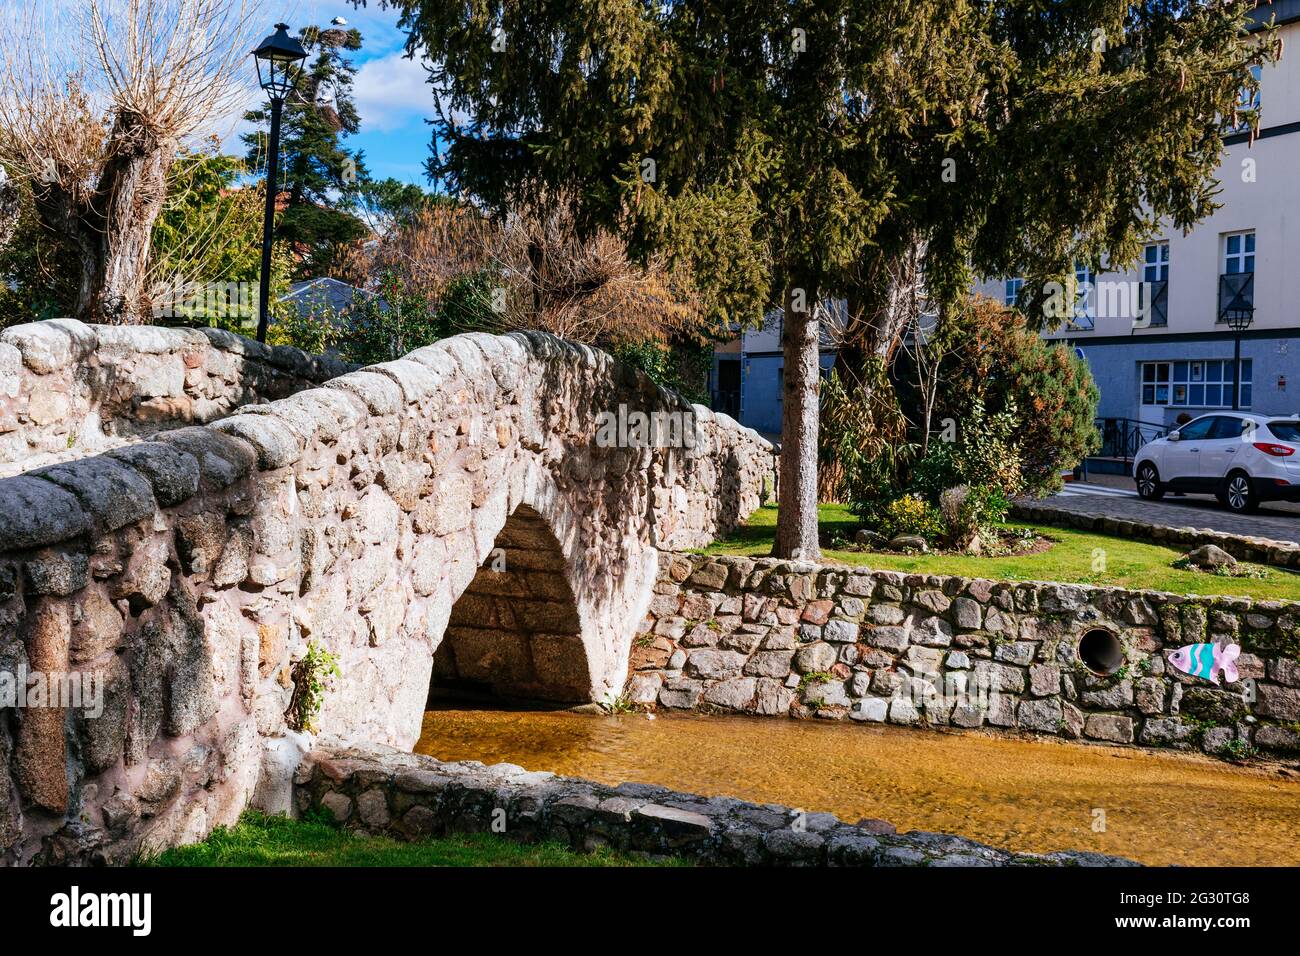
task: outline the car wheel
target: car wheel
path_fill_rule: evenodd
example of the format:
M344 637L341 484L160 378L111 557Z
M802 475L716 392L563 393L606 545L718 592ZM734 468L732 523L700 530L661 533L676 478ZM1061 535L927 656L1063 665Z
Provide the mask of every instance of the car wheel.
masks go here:
M1138 469L1135 478L1136 487L1140 498L1147 500L1158 500L1163 497L1164 491L1161 487L1155 467L1149 463L1143 463Z
M1239 513L1248 513L1257 509L1260 502L1253 488L1252 482L1246 473L1239 471L1235 471L1226 478L1223 493L1225 503L1229 510Z

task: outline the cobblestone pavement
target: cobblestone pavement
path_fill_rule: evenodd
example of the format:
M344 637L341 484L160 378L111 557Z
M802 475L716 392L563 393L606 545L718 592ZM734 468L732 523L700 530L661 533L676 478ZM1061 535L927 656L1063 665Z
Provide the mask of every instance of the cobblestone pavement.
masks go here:
M1253 515L1236 515L1223 508L1212 496L1190 495L1179 497L1168 495L1160 502L1144 502L1133 494L1116 493L1122 490L1117 483L1091 488L1085 483L1069 483L1063 492L1050 498L1052 505L1072 512L1162 524L1171 527L1190 527L1226 533L1269 538L1280 541L1300 543L1300 511L1294 503L1269 502ZM1131 487L1132 479L1122 479Z

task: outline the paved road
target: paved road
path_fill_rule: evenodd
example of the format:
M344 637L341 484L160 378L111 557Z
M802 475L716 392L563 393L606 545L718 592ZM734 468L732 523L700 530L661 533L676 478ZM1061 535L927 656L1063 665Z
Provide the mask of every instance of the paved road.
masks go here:
M1068 482L1056 497L1085 497L1092 496L1137 498L1136 490L1098 484L1079 482Z
M1107 484L1072 482L1050 499L1055 506L1074 512L1161 524L1172 527L1190 527L1251 536L1263 537L1300 544L1300 514L1294 505L1286 503L1268 503L1253 515L1236 515L1224 508L1211 496L1190 495L1179 497L1168 495L1160 502L1146 502L1137 497L1136 492L1115 482ZM1132 479L1122 479L1131 484Z

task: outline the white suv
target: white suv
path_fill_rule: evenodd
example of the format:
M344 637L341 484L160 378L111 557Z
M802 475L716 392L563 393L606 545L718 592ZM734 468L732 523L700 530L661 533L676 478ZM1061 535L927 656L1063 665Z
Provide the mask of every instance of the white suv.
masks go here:
M1140 498L1157 501L1167 491L1214 493L1221 503L1235 512L1250 512L1263 500L1300 500L1300 416L1262 416L1239 412L1217 412L1196 419L1141 448L1135 460L1135 482Z

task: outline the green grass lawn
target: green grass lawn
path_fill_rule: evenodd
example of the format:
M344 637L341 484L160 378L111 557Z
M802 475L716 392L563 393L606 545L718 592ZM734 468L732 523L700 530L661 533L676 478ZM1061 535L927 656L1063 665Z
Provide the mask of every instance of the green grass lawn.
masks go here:
M170 849L141 863L147 866L223 867L326 866L355 867L376 866L403 866L616 867L658 865L683 865L680 860L650 861L604 849L580 854L556 844L519 844L492 834L461 835L408 843L385 838L357 835L325 823L276 817L248 810L234 828L216 828L205 842Z
M1183 552L1154 544L1069 529L1035 526L1035 530L1056 542L1050 550L1037 554L1001 557L980 557L960 555L908 555L824 549L822 561L913 573L948 574L1006 580L1041 580L1161 590L1182 594L1232 595L1266 599L1300 600L1300 575L1276 568L1262 567L1263 578L1231 578L1171 567ZM755 556L769 555L773 542L777 511L775 506L764 506L753 514L746 525L701 553ZM825 504L820 507L820 524L823 541L837 534L849 540L860 524L844 505ZM1098 549L1105 553L1105 571L1093 571ZM1014 524L1006 527L1024 528L1028 525Z

